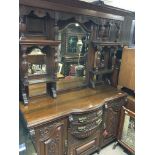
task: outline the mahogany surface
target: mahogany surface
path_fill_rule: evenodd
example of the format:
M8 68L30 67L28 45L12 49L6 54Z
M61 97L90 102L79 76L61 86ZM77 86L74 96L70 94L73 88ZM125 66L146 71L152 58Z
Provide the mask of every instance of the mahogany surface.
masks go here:
M40 124L45 122L54 120L56 118L60 117L76 112L88 111L101 106L104 105L105 101L106 101L125 96L125 94L112 87L108 86L106 87L98 87L95 89L87 88L59 95L57 99L53 99L47 96L33 99L30 100L30 104L26 106L21 102L20 103L20 111L22 112L25 119L28 127L32 127Z

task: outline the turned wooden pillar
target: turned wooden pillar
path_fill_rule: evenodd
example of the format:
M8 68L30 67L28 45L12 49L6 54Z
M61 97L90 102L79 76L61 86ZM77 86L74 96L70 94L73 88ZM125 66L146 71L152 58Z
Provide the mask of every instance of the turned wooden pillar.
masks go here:
M28 104L28 92L29 94L28 89L28 67L27 56L26 52L27 50L27 46L25 46L21 45L20 48L20 54L21 58L20 56L21 61L20 68L21 66L20 70L20 74L21 72L20 76L22 84L21 91L23 100L25 105Z

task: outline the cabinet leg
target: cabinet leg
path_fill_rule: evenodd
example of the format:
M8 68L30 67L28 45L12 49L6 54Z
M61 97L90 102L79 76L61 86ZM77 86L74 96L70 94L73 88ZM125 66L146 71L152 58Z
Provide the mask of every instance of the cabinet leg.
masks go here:
M116 141L113 146L113 150L114 149L117 147L118 143L117 141Z

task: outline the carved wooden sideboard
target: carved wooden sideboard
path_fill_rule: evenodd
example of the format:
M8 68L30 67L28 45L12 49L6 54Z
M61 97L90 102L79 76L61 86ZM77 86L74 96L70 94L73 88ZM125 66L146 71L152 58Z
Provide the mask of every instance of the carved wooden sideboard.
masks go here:
M117 56L118 48L122 49L123 46L130 43L130 27L134 18L134 13L129 11L105 5L96 5L74 0L37 0L33 1L27 0L20 0L20 21L19 25L20 31L20 95L20 113L30 134L38 155L88 155L96 151L100 151L101 148L116 139L118 132L118 127L120 119L120 108L126 104L126 94L112 87L111 85L116 86L119 67L117 69ZM34 47L41 51L38 56L32 54ZM35 84L39 84L37 88L33 88ZM102 83L103 87L97 85ZM94 89L89 88L91 85ZM56 91L58 95L56 99ZM43 81L39 78L44 78ZM49 76L47 79L45 75ZM55 99L51 98L52 95Z
M43 97L30 101L30 105L24 106L21 102L20 107L20 111L26 123L26 125L29 130L35 147L38 155L52 155L50 154L59 155L65 154L72 155L87 155L100 150L102 147L115 140L117 136L118 128L120 117L120 110L122 106L126 105L126 95L122 92L118 91L112 87L108 86L103 88L98 86L95 90L90 88L86 88L79 90L58 95L60 96L56 99L53 99L47 96L43 98Z

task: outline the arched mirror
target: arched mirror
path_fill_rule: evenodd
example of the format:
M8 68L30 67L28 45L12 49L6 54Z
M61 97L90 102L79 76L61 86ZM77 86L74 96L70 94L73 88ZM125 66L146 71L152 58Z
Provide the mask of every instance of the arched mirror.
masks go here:
M58 67L57 76L58 80L57 85L57 90L63 90L73 88L80 87L86 84L86 80L85 82L86 76L86 70L87 56L88 48L89 34L85 28L78 23L70 23L61 30L59 32L58 39L61 40L61 44L58 51Z

